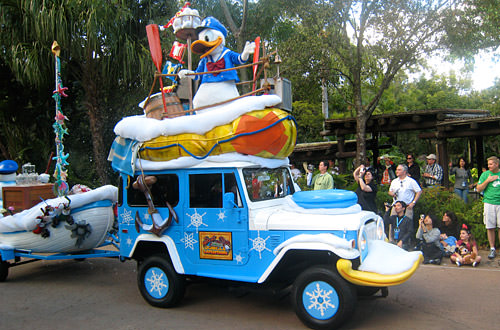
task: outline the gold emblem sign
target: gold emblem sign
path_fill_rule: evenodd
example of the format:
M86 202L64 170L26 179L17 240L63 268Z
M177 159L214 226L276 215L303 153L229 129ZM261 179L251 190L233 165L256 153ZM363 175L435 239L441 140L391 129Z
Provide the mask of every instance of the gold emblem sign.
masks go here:
M232 260L232 232L199 232L199 241L203 243L200 244L200 258L205 259L228 260Z

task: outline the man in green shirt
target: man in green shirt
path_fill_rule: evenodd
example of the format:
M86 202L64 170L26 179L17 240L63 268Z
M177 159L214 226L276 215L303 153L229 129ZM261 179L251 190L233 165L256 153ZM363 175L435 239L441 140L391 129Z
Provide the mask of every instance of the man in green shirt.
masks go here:
M329 163L326 161L321 161L319 164L319 169L320 173L314 176L312 180L312 184L315 190L333 189L334 187L333 177L328 173L327 172Z
M483 172L480 177L478 182L477 189L478 192L484 191L484 196L483 200L484 204L483 220L487 231L488 240L490 245L490 251L488 258L492 259L496 257L495 244L495 232L496 228L500 228L500 175L499 158L492 156L487 159L488 165L488 171ZM498 235L500 241L500 229Z

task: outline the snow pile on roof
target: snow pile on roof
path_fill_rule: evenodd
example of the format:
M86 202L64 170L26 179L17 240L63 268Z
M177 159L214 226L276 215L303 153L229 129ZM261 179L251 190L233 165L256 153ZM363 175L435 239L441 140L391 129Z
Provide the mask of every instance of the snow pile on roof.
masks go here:
M281 102L281 98L276 95L263 95L259 96L249 96L236 100L227 104L199 111L194 115L189 115L161 120L148 118L144 115L125 117L115 126L114 131L116 135L142 142L147 141L162 135L175 135L184 133L203 134L218 126L229 123L246 113L256 110L260 110L267 107L271 107Z
M168 169L186 168L193 167L200 164L215 163L220 163L225 164L231 162L238 162L249 163L269 168L276 168L282 166L289 166L289 158L281 159L275 159L265 158L249 155L245 155L238 153L228 153L214 156L210 156L202 160L200 160L190 157L183 157L168 161L152 161L136 159L136 167L146 171L152 171Z

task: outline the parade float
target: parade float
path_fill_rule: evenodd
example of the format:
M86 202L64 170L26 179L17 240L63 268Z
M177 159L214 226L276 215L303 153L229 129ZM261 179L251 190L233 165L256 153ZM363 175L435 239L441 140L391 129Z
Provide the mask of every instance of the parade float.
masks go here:
M259 38L245 46L241 55L225 48L226 29L216 18L203 18L187 4L164 26L150 25L146 28L153 62L157 70L151 92L140 105L143 114L124 118L114 126L115 138L108 157L112 167L120 176L117 201L117 235L107 232L118 250L105 253L91 249L81 254L63 254L64 257L116 256L122 260L135 260L138 266L137 283L142 296L149 304L159 307L171 307L180 304L189 278L208 278L228 281L257 289L289 290L297 316L310 328L329 329L337 327L353 313L358 295L381 293L386 296L388 287L401 284L413 275L422 259L421 252L407 252L385 241L383 220L375 213L361 210L354 192L341 190L301 191L292 179L288 159L296 142L296 123L291 113L291 91L286 81L277 74L271 77L266 70L272 58ZM6 278L8 268L16 264L16 257L35 257L32 250L21 253L15 249L0 248L2 255L2 279ZM172 28L176 38L169 56L179 64L167 62L164 67L160 38L162 28L169 34ZM252 68L252 91L239 95L237 69ZM200 62L196 70L191 69L192 52L200 54ZM60 215L70 206L60 199L53 206L62 205ZM187 69L181 69L185 49L188 55ZM194 95L192 80L199 81L200 85ZM253 62L244 65L253 52ZM70 205L79 210L74 198ZM58 218L49 214L50 222Z
M6 216L0 216L0 249L2 257L0 279L5 279L9 264L5 261L13 257L18 258L22 256L44 259L58 258L50 256L37 256L33 253L78 253L82 251L88 251L106 244L115 222L113 207L117 200L118 189L113 186L104 186L93 190L77 185L70 191L67 181L67 169L69 153L64 151L64 136L69 134L65 124L66 117L61 108L61 98L66 96L67 88L63 86L60 70L60 47L55 41L52 46L55 61L55 88L53 95L56 110L53 124L56 150L55 155L51 161L55 161L54 183L50 184L44 182L49 176L45 174L38 176L34 171L34 165L23 165L23 172L16 176L17 164L11 160L2 161L0 165L2 196L6 196L5 200Z

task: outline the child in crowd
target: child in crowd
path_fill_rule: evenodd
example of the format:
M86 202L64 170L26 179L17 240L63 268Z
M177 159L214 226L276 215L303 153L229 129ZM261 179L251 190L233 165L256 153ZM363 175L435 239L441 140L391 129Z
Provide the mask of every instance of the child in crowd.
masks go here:
M436 217L432 215L426 215L428 216L421 215L419 222L419 226L416 235L417 240L421 240L421 249L423 253L424 259L424 264L441 264L442 252L440 245L440 230L433 225L436 221Z
M456 247L456 242L459 237L459 230L458 221L457 217L454 212L450 211L446 211L442 218L442 223L439 228L440 232L440 243L446 257L450 257L455 251Z
M460 233L460 240L458 240L456 246L457 246L456 251L450 258L452 262L456 263L458 267L459 266L469 264L475 267L479 264L481 260L481 256L479 256L476 242L474 238L466 224L463 224Z

